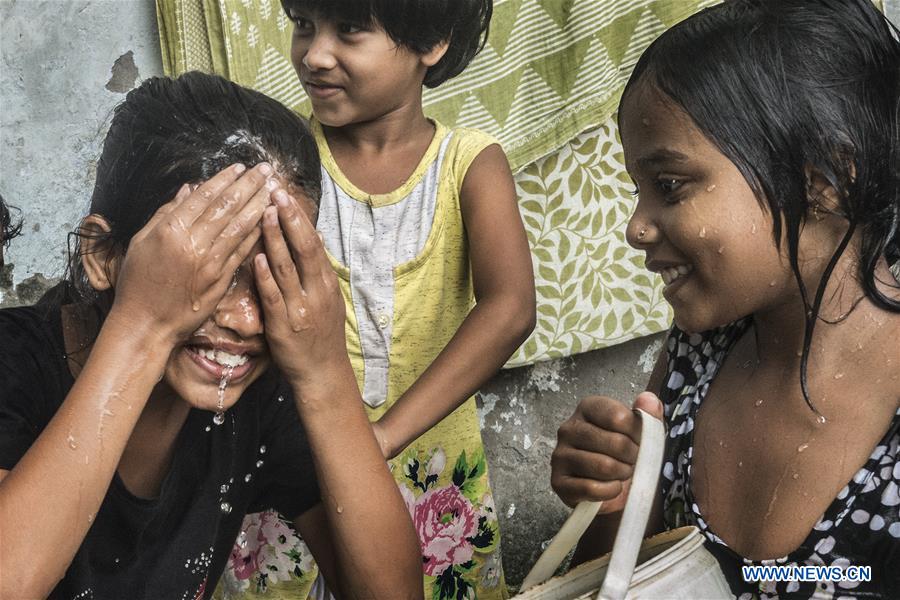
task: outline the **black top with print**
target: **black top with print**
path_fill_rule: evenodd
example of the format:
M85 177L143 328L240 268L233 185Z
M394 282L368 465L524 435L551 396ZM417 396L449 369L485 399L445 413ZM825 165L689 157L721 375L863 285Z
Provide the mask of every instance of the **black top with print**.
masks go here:
M691 525L698 527L706 539L706 546L717 558L735 595L741 598L792 598L829 597L900 598L900 409L883 439L875 447L866 463L840 492L801 545L787 556L772 560L752 561L735 553L708 527L692 494L691 483L694 420L711 383L733 345L750 326L752 320L748 318L702 334L688 334L673 326L667 340L668 362L661 398L668 430L661 489L664 499L664 515L667 528ZM741 570L742 565L871 566L871 582L743 582Z
M56 599L158 599L191 600L210 597L225 566L245 513L271 508L293 518L315 505L320 498L310 452L291 394L271 370L247 389L238 402L226 412L224 425L216 426L211 412L192 409L175 442L174 460L161 486L159 498L141 499L130 493L116 474L92 525L64 577L49 597ZM59 304L0 310L0 469L12 469L27 451L61 405L73 383L64 355ZM78 452L77 440L71 440L71 452Z

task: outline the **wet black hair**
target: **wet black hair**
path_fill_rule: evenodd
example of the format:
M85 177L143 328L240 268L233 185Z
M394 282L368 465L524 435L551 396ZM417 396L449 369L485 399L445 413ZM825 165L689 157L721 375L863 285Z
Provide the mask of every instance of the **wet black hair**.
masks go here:
M7 206L3 200L3 196L0 196L0 250L9 247L9 242L15 237L22 233L22 219L13 219L11 208L13 211L18 210L15 206Z
M112 228L108 235L89 232L81 228L69 235L75 242L69 258L68 292L76 304L92 304L98 297L87 280L82 263L82 238L91 237L99 248L114 247L124 253L131 239L163 204L171 200L183 184L203 182L229 165L240 162L249 167L267 161L287 180L304 191L317 204L321 194L320 160L315 142L302 118L273 99L217 76L198 72L189 72L177 78L152 77L128 93L124 101L115 108L98 165L89 213L104 217Z
M0 250L8 247L10 241L21 233L23 223L21 219L14 219L11 210L16 211L16 207L7 206L2 196L0 196Z
M785 238L788 255L806 309L805 332L801 366L801 388L807 404L815 411L809 397L806 374L809 350L825 287L836 264L854 234L860 238L858 278L868 299L885 310L900 312L900 303L884 293L878 284L897 287L897 283L877 280L876 267L883 258L891 265L900 255L900 124L900 46L897 29L867 0L732 0L704 10L666 31L640 57L622 95L641 82L650 83L680 106L714 145L737 166L764 208L774 216L773 236L778 247ZM807 216L816 205L807 175L810 168L826 177L840 198L836 213L847 220L847 232L830 259L812 299L801 278L798 262L798 240Z
M360 26L380 25L397 44L419 54L427 53L438 44L447 40L449 48L439 62L428 69L424 81L425 86L432 88L460 74L486 43L493 9L493 0L281 0L284 11L290 16L290 9L306 11L330 20L342 21Z

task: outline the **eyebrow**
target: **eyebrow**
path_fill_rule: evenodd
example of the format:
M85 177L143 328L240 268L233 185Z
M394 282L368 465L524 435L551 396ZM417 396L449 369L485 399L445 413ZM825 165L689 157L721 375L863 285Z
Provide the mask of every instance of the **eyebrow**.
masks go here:
M639 168L647 169L667 162L685 162L689 160L688 156L677 151L661 148L654 151L636 160L635 163Z

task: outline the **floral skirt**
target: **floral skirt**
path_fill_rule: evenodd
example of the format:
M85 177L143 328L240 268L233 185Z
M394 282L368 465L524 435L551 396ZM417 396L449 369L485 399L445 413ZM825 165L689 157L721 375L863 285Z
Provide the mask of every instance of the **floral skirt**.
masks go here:
M388 463L411 515L420 543L423 559L425 597L431 600L461 599L496 600L508 598L500 556L500 535L473 398ZM226 600L234 598L311 598L320 594L310 594L318 572L306 546L286 521L273 512L247 515L214 597Z

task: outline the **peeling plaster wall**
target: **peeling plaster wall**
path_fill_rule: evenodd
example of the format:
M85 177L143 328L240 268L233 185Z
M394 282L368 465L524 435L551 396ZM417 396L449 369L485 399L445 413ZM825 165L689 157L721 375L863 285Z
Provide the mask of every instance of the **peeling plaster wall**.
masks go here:
M154 7L150 0L92 0L74 1L0 0L0 49L2 53L0 88L0 191L8 203L21 208L25 223L24 235L14 240L6 256L8 266L0 276L0 307L34 302L65 270L66 238L88 206L96 162L111 110L140 79L161 73ZM629 401L642 389L662 341L656 336L569 358L503 372L487 385L479 396L481 422L502 530L507 581L516 586L569 512L549 487L549 459L558 425L571 414L579 397L600 393Z
M507 582L517 586L569 513L569 509L557 498L550 487L550 454L555 446L557 427L571 415L579 399L588 395L606 395L630 403L644 387L663 343L664 333L606 349L502 372L483 388L478 397L479 413L497 511L500 521Z
M64 274L67 232L72 231L89 204L95 165L111 111L140 78L162 73L154 3L149 0L0 0L0 187L0 191L6 202L21 209L25 224L22 237L17 238L5 254L7 265L0 277L0 306L32 302L52 280Z

